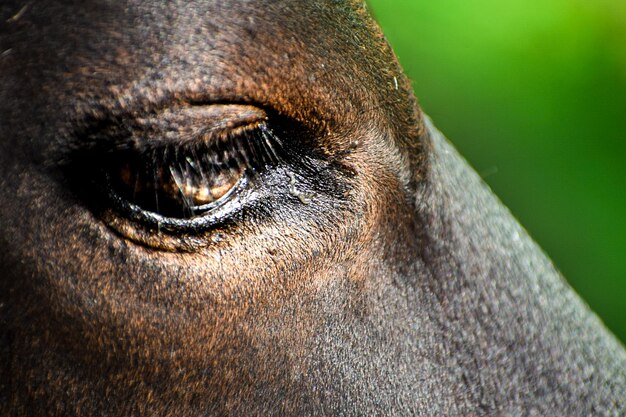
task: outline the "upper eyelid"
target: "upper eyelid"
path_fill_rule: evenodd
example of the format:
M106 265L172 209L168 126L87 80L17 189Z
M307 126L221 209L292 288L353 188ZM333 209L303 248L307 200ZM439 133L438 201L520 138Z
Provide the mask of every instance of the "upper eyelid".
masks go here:
M96 117L86 117L74 125L78 126L69 136L60 141L61 147L57 161L60 166L72 162L72 154L95 153L106 153L121 150L133 150L141 152L167 145L179 145L198 140L221 140L244 130L252 130L268 120L267 113L259 107L247 104L217 104L180 105L163 108L157 111L129 112L102 115L98 112Z
M267 119L266 113L261 109L248 105L224 104L213 104L215 105L196 106L177 108L169 108L159 113L145 117L134 118L134 129L146 135L151 146L156 146L172 144L185 144L186 142L207 139L217 140L238 130L252 128Z

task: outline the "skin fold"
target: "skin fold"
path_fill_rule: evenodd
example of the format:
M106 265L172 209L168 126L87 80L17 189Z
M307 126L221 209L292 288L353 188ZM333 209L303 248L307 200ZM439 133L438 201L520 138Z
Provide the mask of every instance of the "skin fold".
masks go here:
M568 286L543 253L417 106L410 87L383 35L360 2L323 0L245 1L88 1L2 2L0 14L0 415L171 416L377 415L456 416L524 415L617 416L626 414L626 355L623 348ZM101 168L124 161L128 151L142 155L166 142L177 149L203 135L226 143L261 126L268 129L277 154L267 161L253 152L236 160L250 173L218 208L209 210L193 227L128 211L102 184Z

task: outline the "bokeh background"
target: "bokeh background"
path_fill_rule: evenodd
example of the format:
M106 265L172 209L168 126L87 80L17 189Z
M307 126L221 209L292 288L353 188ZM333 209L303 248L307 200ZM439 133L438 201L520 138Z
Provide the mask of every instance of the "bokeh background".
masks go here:
M574 288L622 341L626 341L626 0L368 0L370 8L382 27L413 84L421 105L549 255Z

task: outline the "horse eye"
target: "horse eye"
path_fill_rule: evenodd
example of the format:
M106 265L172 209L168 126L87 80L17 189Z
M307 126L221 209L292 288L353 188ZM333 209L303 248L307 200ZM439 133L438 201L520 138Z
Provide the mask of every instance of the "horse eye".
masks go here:
M109 164L106 175L110 192L119 200L126 202L132 209L157 214L164 217L179 219L189 219L200 216L218 206L234 194L242 180L261 167L276 160L275 138L264 123L252 129L223 137L213 141L201 139L182 144L170 144L139 153L127 152L115 157L116 162Z
M156 213L167 217L186 218L192 217L208 209L231 191L242 177L245 167L240 164L238 160L219 160L220 155L211 149L199 149L195 152L167 148L131 158L109 174L111 185L118 195L143 210Z

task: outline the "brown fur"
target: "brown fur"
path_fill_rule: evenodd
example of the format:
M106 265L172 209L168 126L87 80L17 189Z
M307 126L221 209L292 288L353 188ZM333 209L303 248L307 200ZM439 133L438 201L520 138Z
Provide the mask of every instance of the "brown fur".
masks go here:
M0 414L5 415L526 415L536 413L617 415L624 410L625 360L623 351L564 285L544 257L478 182L470 182L459 196L453 172L437 170L448 165L465 169L462 161L433 141L394 55L359 1L290 1L276 2L39 2L3 4L0 67L0 265L1 380ZM285 146L309 146L318 155L314 167L277 170L260 194L264 201L233 220L188 238L167 232L148 230L85 198L85 182L76 183L77 172L88 177L90 168L69 169L84 149L96 148L109 139L93 134L99 125L161 114L165 110L216 103L246 104L268 110L276 120L284 120ZM149 234L152 240L139 244L133 234ZM543 305L542 297L554 298L554 308ZM307 195L305 201L293 193L294 188Z

